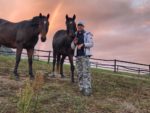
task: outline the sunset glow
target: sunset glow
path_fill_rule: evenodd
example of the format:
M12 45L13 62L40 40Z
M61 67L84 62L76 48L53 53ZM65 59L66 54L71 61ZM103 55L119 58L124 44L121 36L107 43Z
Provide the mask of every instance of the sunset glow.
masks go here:
M1 10L0 14L0 18L6 19L10 21L17 22L24 20L32 19L34 16L38 16L40 12L44 15L50 14L50 24L49 31L47 35L47 40L44 44L39 40L36 47L39 49L52 50L52 40L55 32L61 29L66 29L65 22L65 18L66 14L72 17L75 13L77 18L76 21L77 22L80 20L85 21L86 25L85 29L89 31L94 35L93 40L94 38L94 46L92 49L93 57L99 58L114 59L119 59L139 62L146 63L150 64L150 50L149 52L150 44L150 37L149 39L150 33L150 15L149 17L150 11L150 0L86 0L86 2L82 0L53 0L23 0L25 1L19 0L0 0L0 6L1 4L0 10Z
M56 8L52 14L50 21L50 26L49 27L50 31L54 29L56 22L55 21L57 17L58 19L58 14L60 13L61 5L62 7L62 2L60 2L56 7Z

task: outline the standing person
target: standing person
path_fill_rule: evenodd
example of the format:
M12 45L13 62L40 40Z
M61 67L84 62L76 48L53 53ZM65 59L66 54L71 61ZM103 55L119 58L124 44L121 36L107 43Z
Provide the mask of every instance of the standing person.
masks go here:
M81 91L83 95L88 96L90 96L92 92L91 80L90 65L89 58L90 58L92 54L91 55L90 48L94 47L93 46L93 41L92 37L93 35L89 32L85 31L85 26L83 22L79 22L77 26L76 38L74 40L71 45L72 49L74 49L74 55L76 58L76 65L78 77L78 82L80 90Z

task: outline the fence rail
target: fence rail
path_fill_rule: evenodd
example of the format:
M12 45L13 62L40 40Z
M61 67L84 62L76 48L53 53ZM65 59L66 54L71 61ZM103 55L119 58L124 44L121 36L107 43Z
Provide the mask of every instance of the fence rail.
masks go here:
M149 74L150 76L150 65L146 64L139 63L126 61L120 60L115 60L117 59L112 60L100 59L94 58L90 58L91 66L91 67L95 68L99 68L111 70L115 72L125 72L141 74ZM48 62L48 63L52 62L53 58L52 53L52 51L41 50L35 49L34 52L33 59L36 60L43 60ZM0 54L7 55L15 55L15 50L10 52L6 51L0 51ZM27 56L26 50L25 52L24 50L21 56L26 58ZM66 58L65 63L69 63L68 58L67 60ZM75 63L75 60L74 61Z

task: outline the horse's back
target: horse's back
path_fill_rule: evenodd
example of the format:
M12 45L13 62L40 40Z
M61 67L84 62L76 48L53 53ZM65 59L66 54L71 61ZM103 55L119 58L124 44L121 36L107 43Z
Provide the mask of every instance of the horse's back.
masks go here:
M53 40L57 39L61 39L66 37L67 35L67 34L66 30L61 30L57 31L54 35Z
M22 27L24 27L28 22L29 24L29 20L27 20L21 21L16 23L8 21L9 20L0 19L0 27L2 28L6 28L13 27L11 29L15 27L16 29Z
M8 45L13 42L11 41L14 40L15 34L16 34L16 30L14 30L14 24L13 23L3 19L0 19L0 44L7 46Z
M23 33L19 31L22 31L20 30L24 31L25 26L27 26L27 22L25 21L20 22L16 23L11 22L3 19L0 19L0 44L3 45L7 46L8 47L16 48L16 42L17 40L21 40L21 36L20 38L18 35L19 33ZM26 34L25 32L24 34ZM18 38L16 37L18 36Z
M0 19L0 31L3 32L9 30L14 30L11 28L13 28L15 24L12 22L2 19Z
M14 25L14 23L7 20L1 19L0 20L0 27L7 26L8 25L12 25L10 26Z
M9 21L2 19L0 19L0 24L2 24L8 22L9 22Z

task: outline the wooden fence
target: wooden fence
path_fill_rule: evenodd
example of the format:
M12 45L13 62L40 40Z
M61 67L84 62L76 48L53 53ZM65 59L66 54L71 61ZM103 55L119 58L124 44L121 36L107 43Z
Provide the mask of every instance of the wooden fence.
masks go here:
M140 74L144 75L145 74L149 74L150 76L150 65L146 64L144 64L132 62L120 60L113 59L115 60L98 59L94 58L90 58L91 67L96 68L106 69L111 70L115 72L124 72ZM52 51L40 50L35 49L33 59L36 60L40 60L47 61L47 63L48 63L52 62L53 58L52 53ZM11 52L1 51L0 50L0 54L7 55L15 55L15 50ZM22 56L22 57L26 58L27 56L27 55L26 51L23 51ZM68 58L67 60L66 58L65 63L69 63ZM74 61L75 63L75 60Z

